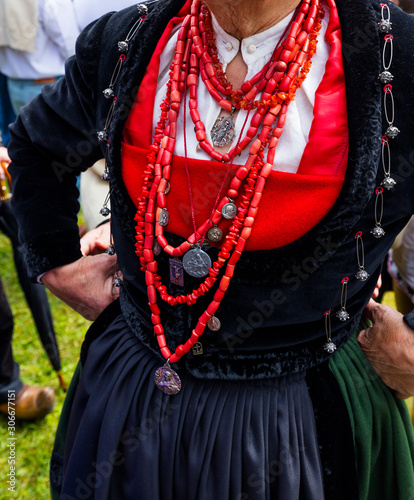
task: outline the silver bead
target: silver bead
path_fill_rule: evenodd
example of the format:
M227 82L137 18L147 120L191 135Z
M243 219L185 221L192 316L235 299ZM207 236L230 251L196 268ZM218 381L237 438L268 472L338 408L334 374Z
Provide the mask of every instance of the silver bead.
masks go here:
M115 249L112 245L110 246L106 249L106 253L111 256L115 255L116 251L115 253Z
M99 213L103 216L106 217L110 214L110 211L108 207L102 207L102 208Z
M121 287L122 285L122 281L119 277L115 277L113 281L113 286L117 288Z
M342 307L336 314L336 316L339 320L344 322L347 321L350 317L349 313L348 313L344 307Z
M146 15L148 13L148 9L146 5L141 4L137 4L137 9L139 14L144 15Z
M104 142L106 141L108 137L107 132L106 130L102 130L97 132L97 137L99 142Z
M331 354L333 354L337 349L336 345L331 341L324 344L324 350Z
M394 188L394 187L397 183L394 179L387 175L381 183L381 187L382 185L385 189L390 190Z
M390 83L394 78L394 76L388 71L383 71L379 76L380 81L385 84Z
M361 268L355 275L356 279L357 279L360 281L366 281L369 277L370 276L368 272L363 268Z
M392 23L388 20L382 19L378 24L379 31L382 33L387 33L392 30Z
M385 232L383 228L378 224L370 231L370 232L374 237L378 239L383 237L385 234Z
M119 52L123 53L127 53L129 48L129 46L128 42L124 41L119 41L118 44L118 48Z
M108 87L103 91L103 95L104 95L106 99L112 99L114 96L114 92L112 88Z
M400 130L396 127L392 125L390 125L386 131L385 133L387 136L388 137L393 139L393 138L397 137L400 132Z
M110 177L109 172L105 170L102 175L101 178L102 180L106 181L110 181Z

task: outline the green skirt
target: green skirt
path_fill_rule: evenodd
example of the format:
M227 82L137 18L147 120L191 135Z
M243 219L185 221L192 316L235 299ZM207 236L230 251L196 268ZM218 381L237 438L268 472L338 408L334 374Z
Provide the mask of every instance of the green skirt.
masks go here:
M360 500L414 500L414 435L411 421L405 402L394 397L392 392L378 377L359 346L356 334L332 358L329 366L340 386L349 414L353 432L360 493Z

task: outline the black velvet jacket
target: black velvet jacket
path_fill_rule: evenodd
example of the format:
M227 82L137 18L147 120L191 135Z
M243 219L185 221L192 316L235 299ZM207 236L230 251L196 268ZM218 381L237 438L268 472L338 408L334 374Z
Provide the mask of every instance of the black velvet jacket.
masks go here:
M182 362L193 375L203 378L273 377L319 364L329 356L323 348L325 342L324 311L332 309L332 338L339 348L353 333L376 284L383 259L397 234L404 226L413 212L414 160L412 137L414 122L414 19L389 2L394 34L393 90L395 101L395 125L402 131L392 142L392 175L397 181L396 188L384 193L383 239L376 239L369 233L374 225L375 189L383 179L380 139L387 127L382 106L383 91L380 79L383 38L376 27L381 15L378 0L337 0L343 36L343 50L347 95L350 147L346 178L337 202L323 220L297 241L276 250L244 252L218 314L223 326L219 333L206 332L203 337L204 356L190 355ZM14 190L13 205L20 220L21 238L32 277L78 259L80 254L76 215L78 210L76 176L103 155L102 147L96 139L96 130L102 130L110 104L101 93L108 85L118 57L117 41L123 40L138 16L135 6L115 14L108 14L87 28L78 40L76 57L68 60L66 77L53 86L46 86L42 94L23 110L12 130L10 152ZM152 53L168 21L183 4L183 0L164 0L150 6L150 12L138 34L132 41L116 88L117 104L109 136L109 161L112 190L112 213L115 243L120 267L125 277L121 298L122 311L131 327L144 343L159 354L150 323L144 279L134 252L134 206L122 181L120 151L124 124ZM162 307L162 316L169 345L173 348L188 338L206 302L194 306ZM355 234L362 230L365 247L365 267L371 276L365 283L354 278L357 268ZM351 317L345 324L334 318L340 304L341 278L349 275L347 310ZM160 257L161 276L168 276L168 261ZM195 281L187 280L186 287L192 289ZM170 235L174 245L179 239ZM171 286L171 292L181 291Z

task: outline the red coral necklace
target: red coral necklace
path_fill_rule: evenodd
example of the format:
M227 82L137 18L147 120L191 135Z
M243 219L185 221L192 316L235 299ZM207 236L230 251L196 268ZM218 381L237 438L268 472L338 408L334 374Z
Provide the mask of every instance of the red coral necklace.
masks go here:
M215 314L229 286L234 270L252 230L266 180L273 168L276 148L283 131L288 106L310 69L323 14L319 0L303 0L268 62L260 72L234 92L220 68L214 45L210 13L201 0L193 0L190 12L179 30L173 63L171 64L167 95L161 106L161 114L150 151L136 217L136 251L145 274L149 304L154 330L162 355L168 362L156 372L155 380L158 387L167 394L176 394L181 388L180 378L170 365L178 361L197 344L207 325L215 331L218 324ZM188 111L194 124L196 136L200 146L212 159L228 164L227 177L235 157L249 146L249 157L246 164L237 169L225 196L221 196L225 181L221 185L209 218L198 229L195 224L194 207L191 202L194 231L182 244L176 247L169 245L163 231L169 220L167 200L170 187L171 165L177 134L177 121L180 110L187 116ZM197 88L200 83L200 77L210 94L219 104L221 108L231 113L235 109L247 108L246 125L251 109L256 108L245 136L242 131L235 146L226 155L217 152L207 138L205 127L198 111ZM185 303L190 306L211 290L219 279L213 298L199 319L189 339L172 353L167 345L161 320L160 310L157 304L158 296L172 306ZM175 258L183 256L184 268L190 275L206 279L191 293L174 297L169 294L158 273L158 268L154 253L154 244L159 244L164 252ZM200 246L209 231L216 228L223 219L233 220L217 257L212 264L208 255ZM254 100L261 91L261 101ZM239 190L243 186L244 194L239 196ZM187 112L187 88L189 96ZM220 278L220 270L226 266ZM191 182L189 177L189 188L191 194Z

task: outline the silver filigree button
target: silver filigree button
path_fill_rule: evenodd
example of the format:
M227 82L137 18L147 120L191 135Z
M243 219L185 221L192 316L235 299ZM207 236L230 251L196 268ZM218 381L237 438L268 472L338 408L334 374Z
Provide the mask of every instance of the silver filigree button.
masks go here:
M397 137L400 132L400 131L396 126L390 125L387 129L385 133L387 136L388 137L392 139L396 137Z
M348 313L344 307L343 307L336 313L336 317L341 321L343 322L347 321L350 317L349 313Z
M114 92L112 88L108 87L103 91L103 95L104 95L106 99L112 99L114 96Z
M357 279L360 281L366 281L369 277L370 276L368 272L364 269L362 267L355 275L356 279Z
M389 71L383 71L379 76L380 81L385 84L390 83L392 80L393 82L394 77Z
M110 211L108 207L102 207L99 213L103 216L106 217L110 214Z
M380 225L376 225L370 232L374 237L378 239L383 237L385 235L385 231L384 230Z
M392 30L392 24L389 20L383 19L378 23L379 31L382 33L387 33Z
M381 183L381 187L382 185L385 189L390 190L394 188L397 183L392 177L388 176L387 175Z
M336 344L331 341L324 344L324 350L331 354L333 354L337 349Z
M108 139L108 135L106 130L102 130L97 132L97 137L99 142L104 142Z
M119 41L118 44L118 48L119 52L123 53L127 53L129 48L129 46L128 42L124 41Z

